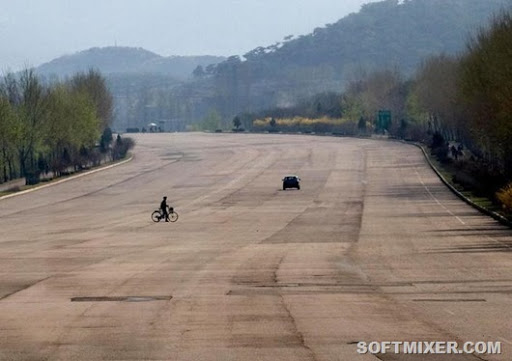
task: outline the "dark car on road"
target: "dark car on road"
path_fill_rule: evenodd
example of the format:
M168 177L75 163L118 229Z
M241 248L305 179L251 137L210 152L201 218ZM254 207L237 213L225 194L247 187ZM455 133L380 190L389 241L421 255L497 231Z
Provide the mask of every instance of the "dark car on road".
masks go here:
M292 175L288 175L290 176L285 176L282 181L283 181L283 190L285 190L288 188L296 188L300 190L300 179L298 176Z

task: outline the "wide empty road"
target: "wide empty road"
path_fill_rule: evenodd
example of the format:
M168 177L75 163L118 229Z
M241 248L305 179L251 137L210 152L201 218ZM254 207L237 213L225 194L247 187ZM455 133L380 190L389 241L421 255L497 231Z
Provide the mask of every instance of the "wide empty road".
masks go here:
M400 143L359 139L286 135L188 134L136 135L135 159L123 165L26 194L0 200L0 360L343 360L512 360L512 233L459 200L446 189L425 162L420 149ZM435 355L357 354L357 341L428 341L499 341L502 345L502 355ZM150 215L165 194L180 215L177 223L152 223ZM281 177L294 173L302 178L302 190L281 190Z

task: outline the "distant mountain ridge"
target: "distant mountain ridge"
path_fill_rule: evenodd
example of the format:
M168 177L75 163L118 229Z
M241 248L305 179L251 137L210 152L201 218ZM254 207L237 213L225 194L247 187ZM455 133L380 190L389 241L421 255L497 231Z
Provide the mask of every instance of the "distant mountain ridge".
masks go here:
M165 57L142 48L124 47L97 47L82 51L69 55L62 56L51 61L41 65L35 69L38 74L46 76L53 76L64 77L93 68L98 70L105 75L114 74L160 74L172 77L180 80L184 80L192 76L192 72L198 65L205 66L221 62L226 59L225 57L213 56L175 56Z
M406 77L412 76L420 64L429 57L442 53L453 55L463 51L469 38L477 35L479 27L487 26L492 15L503 9L510 10L511 0L384 0L363 5L360 11L349 15L332 24L316 28L308 35L287 37L281 42L251 50L242 57L188 56L164 57L144 49L120 47L94 48L56 59L37 68L39 74L64 76L93 67L105 74L116 103L115 128L140 127L155 121L165 121L168 130L183 130L215 113L224 120L231 120L235 115L258 112L273 107L290 107L305 98L326 91L342 92L347 84L366 73L379 69L397 69Z
M463 51L471 36L476 36L479 28L488 25L492 15L503 9L510 9L511 0L384 0L363 5L360 11L349 15L332 24L314 29L310 34L288 39L270 46L256 48L241 57L233 56L211 68L196 83L186 84L176 90L181 91L177 96L194 102L188 106L205 109L214 109L225 118L232 118L235 114L256 112L266 108L291 106L302 98L328 91L342 92L347 84L363 74L380 69L397 69L405 76L412 76L422 62L431 56L443 53L453 55Z

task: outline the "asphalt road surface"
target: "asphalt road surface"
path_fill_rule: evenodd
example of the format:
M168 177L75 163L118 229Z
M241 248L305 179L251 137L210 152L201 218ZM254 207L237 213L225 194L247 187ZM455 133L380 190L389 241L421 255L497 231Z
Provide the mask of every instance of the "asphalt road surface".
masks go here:
M426 163L419 149L402 143L360 139L288 135L211 134L136 135L135 158L124 165L8 199L0 200L0 360L437 360L512 360L512 232L463 203L446 189ZM457 355L357 354L357 341L500 341L502 355ZM176 223L152 223L150 215L165 194L181 217ZM302 178L301 190L282 190L281 177L294 173Z

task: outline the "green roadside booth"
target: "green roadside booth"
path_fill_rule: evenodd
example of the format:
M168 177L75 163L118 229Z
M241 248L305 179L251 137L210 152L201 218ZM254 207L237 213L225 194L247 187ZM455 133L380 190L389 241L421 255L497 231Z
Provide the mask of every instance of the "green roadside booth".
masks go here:
M378 110L376 129L378 133L384 133L389 130L389 129L391 125L391 111L387 110Z

